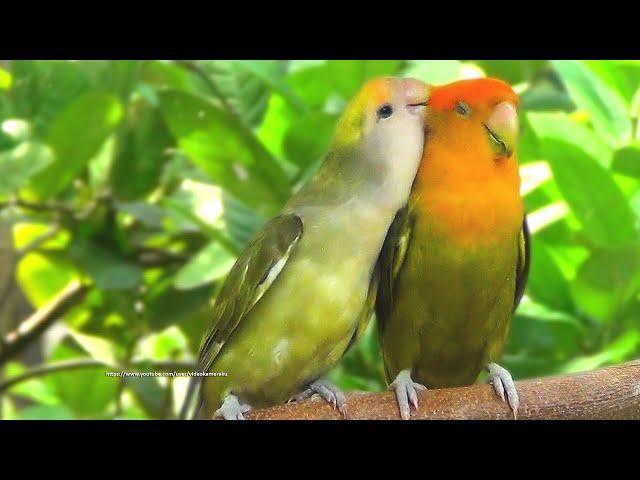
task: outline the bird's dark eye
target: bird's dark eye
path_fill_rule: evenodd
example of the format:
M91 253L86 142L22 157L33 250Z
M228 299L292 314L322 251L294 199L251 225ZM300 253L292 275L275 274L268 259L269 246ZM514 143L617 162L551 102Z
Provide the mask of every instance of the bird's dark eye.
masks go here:
M391 105L386 104L382 106L378 109L377 114L378 119L385 119L389 117L393 114L393 109Z
M469 107L466 103L462 102L458 102L456 105L456 112L461 115L466 116L468 116L470 112L470 108Z

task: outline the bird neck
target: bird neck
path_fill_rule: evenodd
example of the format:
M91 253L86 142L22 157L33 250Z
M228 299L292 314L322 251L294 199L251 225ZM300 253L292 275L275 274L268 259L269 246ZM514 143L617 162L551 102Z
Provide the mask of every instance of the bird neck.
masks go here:
M524 212L523 203L519 192L520 180L516 156L495 160L486 141L479 136L475 138L467 136L462 141L460 136L440 138L434 134L427 141L412 193L410 203L417 213L417 220L436 237L448 239L457 244L466 246L510 240L517 235L522 224Z

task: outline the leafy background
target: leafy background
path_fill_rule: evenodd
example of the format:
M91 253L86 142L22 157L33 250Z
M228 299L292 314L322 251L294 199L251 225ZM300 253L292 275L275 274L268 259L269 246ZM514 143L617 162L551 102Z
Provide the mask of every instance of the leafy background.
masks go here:
M7 419L60 418L174 418L185 391L187 379L106 377L105 370L185 370L193 361L218 286L249 238L313 172L327 147L339 112L366 79L379 75L413 76L435 84L476 76L495 76L512 83L522 99L520 154L523 192L533 234L533 263L527 293L514 319L503 363L519 378L583 371L640 356L640 124L640 61L13 61L0 64L0 334L9 335L24 319L59 296L70 283L80 280L90 285L87 293L74 296L66 313L24 351L0 362L0 414ZM375 329L370 327L365 337L330 375L345 389L380 390L385 386ZM34 375L7 388L7 380L31 371Z

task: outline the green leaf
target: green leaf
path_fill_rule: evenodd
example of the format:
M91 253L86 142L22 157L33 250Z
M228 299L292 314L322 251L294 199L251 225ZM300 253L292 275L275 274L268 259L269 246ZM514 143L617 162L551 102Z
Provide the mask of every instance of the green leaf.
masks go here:
M511 84L515 84L532 80L535 75L543 69L548 62L545 60L480 60L475 62L478 66L484 70L487 76L497 77Z
M145 225L157 228L161 227L165 211L160 206L153 204L141 202L117 202L116 204L118 211L131 216Z
M304 103L312 108L319 109L323 107L333 90L333 84L329 69L326 61L314 61L302 66L294 71L296 61L292 61L291 72L287 77L286 81L291 87L293 91Z
M114 131L122 116L122 107L117 98L110 95L99 93L89 93L76 100L57 117L51 127L48 137L48 142L55 154L55 159L47 168L32 179L35 192L42 198L48 198L59 193L70 184L97 152L110 133Z
M34 406L28 407L21 410L18 413L17 419L24 420L71 420L75 419L73 412L67 406L61 405L36 405Z
M69 252L79 265L95 282L97 287L103 290L124 290L134 288L140 283L141 275L141 268L121 256L113 246L104 246L84 237L80 236L73 239Z
M0 91L8 90L11 88L12 82L12 77L10 73L4 69L0 67Z
M541 140L547 138L562 140L575 145L579 145L583 149L593 158L597 160L603 167L608 168L611 164L613 153L613 149L605 142L591 129L584 124L577 121L570 116L564 113L543 113L531 112L526 114L526 119L529 123L534 134ZM543 151L542 154L547 153Z
M127 386L133 393L148 415L153 418L163 418L165 414L165 407L167 399L167 389L160 385L159 378L153 377L127 377L125 381Z
M303 116L296 120L288 130L284 140L284 149L287 159L301 168L304 169L314 164L326 154L330 147L337 120L337 116L319 112L315 112L308 115Z
M616 172L634 178L640 178L640 143L636 143L622 148L615 152L612 164L612 169Z
M531 256L530 274L527 286L528 294L535 300L555 310L570 312L574 311L573 301L571 295L569 283L549 252L549 247L540 241L535 244L535 255Z
M600 82L604 83L610 89L616 92L626 103L627 107L630 105L637 86L624 72L620 65L610 60L585 60L583 63L587 66L589 70L595 74Z
M52 405L60 404L60 400L55 394L52 387L40 378L34 378L15 384L9 391L10 394L20 396L32 400L41 404ZM27 369L20 364L13 362L8 362L5 367L4 378L9 379L24 373Z
M199 252L177 273L174 284L177 289L182 290L186 290L198 287L212 282L226 275L235 262L235 256L231 253L218 242L215 241L210 243Z
M13 61L11 65L14 84L10 93L15 116L22 118L26 118L31 121L38 136L46 136L52 121L61 111L75 99L90 90L91 86L89 77L80 67L80 62L60 61L49 61Z
M618 246L634 239L637 235L634 215L625 196L611 176L603 166L600 159L593 154L601 148L597 143L584 137L582 143L573 143L580 140L572 136L570 131L560 128L567 122L558 122L559 116L554 114L529 114L528 118L540 142L541 151L551 166L555 182L591 240L602 246Z
M640 288L640 248L636 245L630 245L613 250L603 249L596 250L587 261L583 263L579 269L577 277L572 286L573 296L577 305L591 316L603 321L610 321L623 309Z
M15 193L23 187L28 182L31 177L46 168L53 160L53 156L51 150L45 145L33 142L24 142L10 150L0 153L0 194Z
M565 312L556 311L543 304L531 301L525 296L511 324L509 335L503 358L504 365L517 377L527 377L551 374L565 362L581 352L580 348L584 338L585 331L580 321Z
M97 368L91 368L62 372L57 372L50 375L47 380L51 383L57 394L63 401L65 406L71 409L77 416L85 418L94 418L104 413L107 406L114 401L118 390L119 377L109 377L105 375L105 369ZM72 345L71 341L66 340L55 346L48 360L53 362L74 359L84 358L80 353L78 348Z
M455 60L420 60L416 61L411 61L407 62L407 66L403 72L403 76L419 79L428 83L436 85L449 83L459 79L463 64L459 61Z
M568 91L578 107L586 111L597 132L608 142L614 146L623 146L631 137L631 124L628 111L622 98L602 81L582 62L569 60L558 60L552 62L556 70L560 75Z
M271 215L279 209L290 194L289 187L284 173L279 165L248 129L227 112L195 96L177 91L160 93L161 106L168 124L180 147L212 180L244 202L261 212Z
M328 67L336 91L349 101L360 89L366 81L375 77L393 75L399 70L402 65L402 61L388 60L328 60Z
M174 61L160 60L149 60L144 62L141 68L139 78L139 82L136 88L137 92L150 103L156 106L158 105L157 92L161 90L181 90L192 93L203 95L210 95L211 91L204 79Z
M39 307L43 305L57 294L73 280L78 279L78 273L74 266L65 256L58 252L32 252L21 259L16 269L16 276L21 289L34 307Z
M178 325L185 333L189 339L191 345L197 350L202 335L207 323L211 317L211 306L210 302L214 295L214 286L208 285L199 288L183 291L173 288L173 277L169 276L161 283L149 284L150 291L145 301L146 306L144 319L154 331L164 329L172 325Z
M570 361L558 369L558 373L563 373L568 374L593 370L600 367L611 364L618 364L634 356L640 346L640 332L636 330L632 330L625 333L609 344L600 352L596 354L588 356L581 356Z
M236 252L240 252L254 236L266 221L266 218L258 215L242 203L233 198L231 195L223 194L222 199L224 224L229 236L237 247Z
M570 112L575 109L575 105L566 91L560 89L553 83L547 80L535 82L532 86L523 92L520 96L520 108L524 111L563 111Z
M103 338L94 335L90 335L82 333L69 329L69 334L78 345L89 355L96 360L97 360L111 366L116 366L118 363L118 358L124 353L118 350L117 346L113 343Z
M166 151L173 143L173 138L165 124L160 112L142 101L132 105L127 127L120 136L119 147L111 173L111 182L114 192L120 199L129 200L137 199L151 192L158 184L166 158Z
M206 70L214 84L224 98L231 110L236 114L250 127L255 127L259 125L267 108L267 103L272 92L277 92L297 110L304 110L304 106L284 81L288 62L280 60L215 60L213 61L200 61L196 64Z
M283 80L287 69L287 61L277 60L273 61L259 60L238 60L234 62L241 70L252 74L257 78L262 80L270 89L283 97L296 110L304 113L307 109L306 105L297 97L289 85Z
M257 132L257 137L269 151L273 155L279 158L285 158L284 147L284 138L291 124L295 122L300 116L280 95L273 95L270 99L268 105L263 121Z
M133 356L134 361L144 360L159 361L169 360L179 358L186 349L187 345L187 340L183 332L174 325L160 332L149 335L139 341Z

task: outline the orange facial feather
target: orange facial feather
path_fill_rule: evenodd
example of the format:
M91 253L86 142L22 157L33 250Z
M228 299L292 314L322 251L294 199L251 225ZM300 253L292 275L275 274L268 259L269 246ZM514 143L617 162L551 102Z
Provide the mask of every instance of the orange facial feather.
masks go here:
M417 176L412 197L413 204L418 210L418 228L424 228L431 235L465 246L498 242L517 235L521 226L523 215L523 204L519 193L520 181L516 152L509 157L497 158L492 150L490 137L483 123L488 119L496 105L505 101L518 105L518 98L509 85L496 79L485 78L459 81L443 86L433 87L426 116L427 136L421 164ZM461 102L469 107L469 115L462 115L458 109Z

